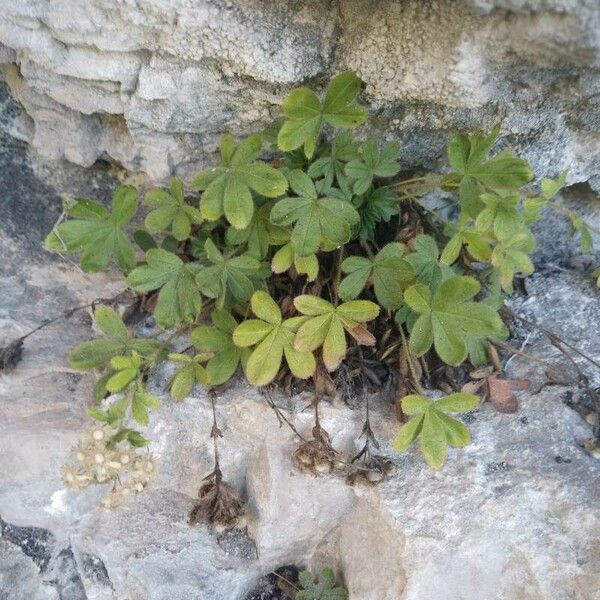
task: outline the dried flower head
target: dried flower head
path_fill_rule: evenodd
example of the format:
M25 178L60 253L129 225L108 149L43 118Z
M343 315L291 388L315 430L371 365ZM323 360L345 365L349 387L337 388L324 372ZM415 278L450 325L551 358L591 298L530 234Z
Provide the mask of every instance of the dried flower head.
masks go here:
M344 463L337 458L337 453L331 444L329 435L319 424L313 428L313 439L302 443L295 452L293 458L294 462L298 469L304 473L310 473L314 475L326 474L337 468L343 468Z
M94 483L99 484L113 483L113 490L102 500L102 505L109 509L121 506L126 498L133 494L141 492L147 485L156 468L152 455L146 452L139 453L131 447L127 441L114 442L115 429L104 425L98 425L84 431L81 439L72 449L70 462L64 465L61 471L62 479L67 487L80 491Z
M243 503L238 493L231 485L222 481L215 473L211 473L208 480L200 487L198 494L199 500L191 511L189 521L191 525L203 523L212 526L218 531L224 531L243 526L245 522L245 511Z

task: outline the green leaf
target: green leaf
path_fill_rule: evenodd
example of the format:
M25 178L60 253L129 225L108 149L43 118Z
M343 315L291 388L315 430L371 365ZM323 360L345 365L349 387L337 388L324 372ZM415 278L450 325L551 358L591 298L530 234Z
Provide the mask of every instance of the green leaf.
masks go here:
M485 193L480 196L481 201L485 204L485 208L480 212L476 219L476 228L483 232L492 231L495 236L498 240L502 240L510 238L521 230L523 222L522 216L517 207L520 199L519 195L504 195L493 193Z
M479 197L481 193L487 189L514 190L527 183L533 178L533 172L527 163L510 152L505 150L488 159L489 152L498 138L499 129L495 128L488 136L471 135L467 136L460 135L453 138L448 145L449 162L459 176L459 196L462 209L470 217L475 218L483 207Z
M531 274L534 270L534 266L529 256L535 248L535 238L529 230L525 229L508 239L504 240L497 244L492 253L490 263L499 270L502 289L508 292L512 292L513 288L513 280L516 273Z
M200 363L208 359L213 357L213 353L202 353L191 357L185 354L170 354L168 358L172 361L182 363L182 366L177 371L171 380L170 387L171 398L175 401L180 401L189 396L195 382L197 381L204 384L212 383L205 369Z
M144 392L135 392L132 399L131 406L131 413L134 419L138 423L143 426L147 426L149 422L149 417L146 403L144 400Z
M127 279L130 286L137 291L144 292L160 289L154 315L158 325L167 328L178 324L184 321L191 322L195 320L201 310L201 297L195 282L195 272L198 266L191 263L185 263L176 255L161 249L150 249L146 254L147 264L136 268L129 275Z
M360 294L370 278L373 282L375 294L380 305L387 309L394 310L399 308L403 302L403 289L414 279L415 275L413 268L404 258L405 247L401 244L395 242L386 245L373 259L369 259L361 257L349 257L342 262L341 269L347 275L340 284L338 292L341 299L349 300L354 298Z
M88 341L84 342L71 351L68 357L69 364L74 368L85 369L102 367L108 364L113 357L126 354L134 350L143 356L147 356L159 348L160 342L153 340L143 340L131 338L127 329L115 311L106 305L100 305L95 309L94 318L97 325L108 338Z
M250 298L255 288L252 278L258 275L261 264L256 258L247 254L239 256L225 257L220 253L210 238L205 241L205 252L208 259L212 264L199 270L196 276L196 282L202 294L208 297L217 299L217 307L221 309L236 302L245 302Z
M345 243L350 239L352 226L358 223L359 215L349 202L340 199L323 197L319 198L312 180L302 171L297 170L290 173L290 184L299 197L283 198L276 203L271 211L270 219L272 223L282 226L294 225L291 237L291 243L294 250L299 256L308 256L317 252L321 246L331 249Z
M480 402L479 399L476 395L469 393L455 393L445 397L442 399L435 402L435 409L448 413L459 413L471 411L478 406Z
M130 271L135 265L135 253L133 247L123 231L123 227L131 220L137 209L137 190L130 186L120 186L113 195L112 214L99 203L86 199L79 199L66 211L68 215L75 218L58 225L47 237L45 243L47 249L59 252L80 253L80 264L83 271L94 272L104 269L112 258L124 272Z
M495 241L493 235L473 229L467 224L462 224L450 239L444 249L440 258L440 263L449 266L457 260L464 244L469 254L476 260L487 263L490 259L492 251L492 245Z
M143 251L145 252L150 249L158 247L156 243L152 236L146 231L143 229L139 229L134 232L133 236L134 240Z
M291 244L285 244L274 254L271 265L272 271L277 274L285 272L292 266L295 254Z
M392 444L395 450L399 452L405 451L417 438L420 435L423 422L423 416L419 414L419 416L412 418L400 428L394 439Z
M96 324L107 337L125 342L127 341L129 337L127 329L124 323L115 311L106 305L99 305L94 312L94 316Z
M132 430L127 430L127 439L130 444L134 447L144 447L148 445L148 440L142 436L139 432Z
M109 340L91 340L78 345L75 349L70 352L68 357L69 363L72 367L80 369L86 369L102 367L109 362L112 357L119 354L124 351L125 345L119 341Z
M451 417L447 413L467 412L479 405L479 398L473 394L463 393L452 394L434 402L421 395L410 395L402 398L402 408L405 413L413 416L399 431L394 440L393 445L397 451L404 451L419 438L421 450L427 462L432 468L437 469L442 466L446 458L448 445L456 447L467 446L470 442L470 435L468 429L459 421Z
M360 223L355 232L361 237L368 240L374 240L375 230L378 223L385 222L389 222L392 217L399 214L398 205L398 199L395 193L391 190L382 186L381 188L372 188L364 195L352 197L352 203L358 211L360 218Z
M250 225L254 212L254 203L251 190L269 198L275 198L284 194L288 186L285 176L276 169L265 163L256 161L261 150L262 140L258 134L252 135L233 149L233 140L229 134L222 141L221 148L222 161L220 167L199 173L192 181L192 187L203 192L200 203L200 213L204 219L215 221L224 215L228 222L236 229L245 229Z
M336 585L335 574L331 568L325 566L321 571L317 582L309 571L303 571L299 573L298 579L302 589L296 593L296 600L347 600L348 596L347 591L343 588Z
M123 390L136 379L139 373L138 369L134 368L126 368L116 372L106 383L106 387L108 391L115 393Z
M431 403L429 399L424 396L418 394L414 394L405 396L402 400L402 411L406 414L410 416L419 415L424 413L429 407Z
M420 315L412 327L409 347L414 356L421 356L434 345L436 352L445 363L452 365L458 365L464 361L468 351L466 341L468 334L482 337L497 334L502 330L502 322L496 312L488 306L471 300L479 291L480 285L473 277L457 276L444 281L433 295L424 284L417 284L405 291L405 300L412 310Z
M424 416L420 436L420 445L421 451L425 459L431 468L438 469L442 466L446 459L448 442L447 441L445 427L435 411L427 411Z
M347 178L344 171L347 163L352 160L359 158L358 147L358 143L354 141L352 134L348 131L344 131L333 138L331 144L326 145L327 153L313 162L307 170L307 174L314 179L323 178L324 185L329 189L336 182L341 187L346 184Z
M194 329L191 335L194 346L199 350L214 353L205 366L208 380L211 385L220 385L231 379L244 355L244 350L235 345L232 334L238 324L228 311L216 310L211 315L213 326L201 326Z
M342 272L347 275L341 281L338 290L339 297L343 300L348 300L356 298L363 290L367 285L373 269L373 261L367 258L358 256L352 256L345 259L341 265Z
M198 209L185 203L183 184L179 178L172 177L170 190L158 189L150 190L146 195L145 200L152 208L151 212L145 218L146 229L150 232L167 231L170 225L173 237L180 242L187 239L190 235L192 225L202 223L202 218Z
M288 152L303 146L305 155L309 158L313 157L323 122L336 127L351 128L365 121L367 114L366 110L354 102L360 90L361 82L354 73L347 71L334 77L328 87L322 104L317 95L308 88L302 87L291 92L284 101L283 108L285 119L279 132L277 140L279 148L283 151Z
M250 224L245 229L236 229L233 227L228 228L226 234L226 243L230 246L239 246L243 244L247 244L247 253L252 256L260 260L266 257L269 250L270 245L277 245L289 240L289 232L284 228L276 226L270 222L270 213L274 203L273 201L266 201L254 211Z
M434 238L428 235L420 234L414 239L414 251L407 255L405 259L413 268L418 282L426 285L434 290L446 279L454 275L454 271L449 267L438 260L439 254L438 246Z
M396 141L388 142L380 152L377 150L377 143L374 139L370 138L364 142L361 151L361 158L350 161L346 166L345 173L353 182L353 192L358 195L363 194L370 188L375 177L391 177L397 174L400 170L400 166L396 159L400 149L400 144Z
M543 178L541 182L541 186L543 198L547 201L554 197L566 184L566 178L568 173L566 170L560 173L560 176L556 179Z
M293 345L295 334L302 320L297 318L282 320L281 310L265 291L256 291L251 298L251 306L254 313L259 318L245 321L236 327L233 333L233 341L239 348L254 347L247 360L245 367L246 376L251 383L258 386L266 385L274 379L281 366L281 361L284 356L291 371L296 377L304 379L309 377L313 374L316 367L315 359L311 352L295 349Z
M377 317L379 313L379 307L370 301L358 300L343 303L336 307L324 299L309 295L302 295L294 298L294 304L297 310L308 317L299 327L294 342L294 348L301 352L312 352L322 345L323 349L323 361L328 371L335 371L344 357L347 349L345 331L352 334L353 330L365 323ZM361 343L366 343L367 337L363 336ZM372 338L372 345L376 340Z

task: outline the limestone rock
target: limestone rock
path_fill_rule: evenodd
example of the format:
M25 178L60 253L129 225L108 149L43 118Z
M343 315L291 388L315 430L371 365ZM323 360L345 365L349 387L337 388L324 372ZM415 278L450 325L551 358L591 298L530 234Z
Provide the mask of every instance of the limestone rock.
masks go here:
M403 159L408 166L437 166L446 140L456 130L488 129L499 122L510 144L530 160L539 176L551 176L568 167L570 183L588 181L599 190L599 123L600 5L594 0L383 0L289 0L268 4L255 0L117 2L113 0L60 0L56 2L0 0L0 64L13 94L23 106L33 125L21 133L43 156L88 166L98 159L108 159L159 180L175 172L187 175L213 160L219 135L230 130L238 137L263 127L279 114L279 104L291 87L308 81L319 86L341 69L355 69L366 83L364 98L374 115L373 129L404 142Z
M474 441L469 447L452 450L443 471L429 470L415 448L398 456L389 445L398 426L388 401L373 398L370 417L382 451L397 467L388 481L375 488L349 487L337 473L313 479L296 471L290 458L299 441L278 419L257 390L236 379L216 400L217 419L224 436L219 442L224 477L240 494L248 506L247 528L226 535L188 525L188 516L203 477L213 468L211 405L205 389L198 385L183 403L172 403L164 391L173 371L168 364L153 375L149 384L164 404L145 431L160 467L149 488L118 512L105 511L98 502L109 491L99 486L79 494L64 489L57 473L86 422L93 374L73 372L64 361L69 348L93 335L90 316L83 310L67 320L59 320L26 341L22 363L0 379L0 600L241 600L273 569L290 563L315 570L332 565L354 600L477 600L485 598L564 600L594 600L600 587L600 498L596 483L600 462L581 447L586 429L572 415L574 388L552 386L519 395L519 413L497 414L488 402L466 417ZM87 194L107 202L120 173L104 167L87 170L34 158L24 143L13 140L0 146L0 184L5 194L0 207L1 294L0 299L0 334L2 344L71 307L116 294L123 284L116 273L86 276L68 259L42 251L41 242L60 214L60 196ZM572 266L575 255L556 233L542 240L539 272L526 283L531 298L514 295L512 308L572 339L596 361L600 304L582 273ZM361 400L356 408L322 402L321 419L341 457L351 456L357 449L365 411ZM309 437L313 417L306 397L274 395L274 400L303 436ZM525 348L551 360L560 359L539 336L529 339ZM513 359L507 375L535 377L530 365ZM0 96L0 123L19 116L6 97ZM548 266L549 255L559 268Z

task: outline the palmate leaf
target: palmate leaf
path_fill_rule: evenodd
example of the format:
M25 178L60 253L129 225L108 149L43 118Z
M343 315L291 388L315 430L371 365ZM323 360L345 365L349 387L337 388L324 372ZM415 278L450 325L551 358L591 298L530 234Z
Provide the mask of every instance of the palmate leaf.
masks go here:
M489 233L476 230L472 225L472 220L471 225L465 224L461 225L453 234L444 248L440 257L440 263L449 266L453 264L458 258L463 247L464 246L469 254L477 261L488 262L490 259L492 251L492 245L495 241L493 236Z
M284 198L276 202L270 216L272 222L281 226L294 225L291 237L291 244L298 256L308 256L314 254L321 248L325 250L331 250L348 241L351 236L352 226L358 223L359 215L349 202L336 198L319 198L313 181L304 172L297 170L289 174L290 186L299 197Z
M106 267L112 258L122 271L129 272L135 265L135 251L123 229L136 213L138 205L138 192L133 186L119 186L113 195L112 213L99 203L85 198L79 199L74 204L66 209L66 213L74 218L59 225L46 237L45 244L47 249L60 252L81 253L80 264L83 271L96 272Z
M301 571L298 577L302 590L298 591L296 595L296 600L347 600L348 596L347 591L342 587L336 585L335 574L331 568L325 566L321 571L317 582L310 571Z
M240 348L247 348L254 347L246 363L245 372L249 382L258 386L262 386L272 382L280 368L282 359L284 356L292 374L301 379L306 379L314 373L316 366L313 354L309 351L298 350L294 346L294 339L297 329L306 319L302 317L295 317L283 321L281 312L274 300L265 291L256 291L251 298L251 308L257 319L246 320L236 327L233 333L233 342Z
M369 240L374 240L375 228L379 222L389 222L392 217L399 214L398 205L398 199L395 193L391 190L382 186L381 188L372 188L365 194L358 196L352 196L351 201L359 213L360 221L359 225L355 229L357 234L362 238Z
M150 409L155 410L161 407L159 398L154 395L149 393L142 388L138 388L133 394L131 401L131 413L135 421L143 426L147 426L149 422L148 410ZM135 439L132 444L129 434L128 438L131 444L135 446ZM143 437L140 441L145 441Z
M236 346L233 340L233 333L238 324L229 312L222 310L214 310L211 315L213 326L201 326L193 330L191 336L193 344L198 350L212 354L205 367L208 381L211 385L221 385L230 379L236 371L240 362L245 363L249 353L248 349Z
M348 131L344 131L333 138L332 143L325 146L326 150L324 155L316 159L308 168L307 173L312 179L317 179L322 178L324 185L328 188L332 187L336 182L339 187L346 186L348 178L345 173L346 164L351 161L359 158L358 148L359 144L353 139L352 134Z
M485 193L480 195L480 200L484 203L485 207L478 215L475 222L476 228L483 232L492 232L498 240L505 240L511 237L517 233L522 229L523 222L523 218L517 207L519 203L520 197L518 194L507 194Z
M400 170L400 166L396 159L400 149L400 143L396 141L392 141L387 143L379 153L376 140L370 138L363 143L361 150L361 158L350 161L346 166L345 173L352 181L353 193L359 195L365 193L371 186L375 177L391 177L397 174Z
M365 300L354 300L343 303L336 307L324 299L310 295L300 295L294 299L294 305L299 312L307 317L299 327L295 337L294 346L299 352L312 352L322 346L323 361L328 371L334 371L339 365L347 352L346 332L353 336L361 345L373 345L376 339L364 328L363 324L376 318L380 309L375 303Z
M199 266L195 263L184 263L177 255L162 249L151 249L146 252L147 264L138 267L129 274L127 281L132 288L140 292L147 292L160 289L154 313L157 324L162 327L167 328L178 324L184 321L191 322L195 320L201 310L201 297L194 278Z
M257 161L262 147L262 137L256 133L236 146L232 135L226 133L221 139L221 165L213 169L202 171L191 182L192 187L203 192L200 203L201 217L210 221L214 221L225 215L226 220L237 229L243 229L249 226L254 212L254 202L251 189L264 197L275 198L284 194L288 186L285 176L278 170L263 162Z
M502 330L502 322L496 311L483 303L471 301L480 289L480 285L476 279L466 276L455 276L442 283L434 294L426 285L417 284L407 289L404 295L405 301L413 311L419 314L411 329L409 345L410 351L416 356L423 356L433 345L438 355L445 363L456 366L464 361L468 352L466 340L468 334L483 337L499 334Z
M130 386L140 375L140 371L143 362L141 357L137 352L133 351L131 356L116 356L111 359L110 364L114 372L108 380L106 384L106 388L109 392L116 393L121 391Z
M420 234L414 239L414 251L407 255L406 259L412 266L416 274L417 281L435 290L442 282L455 274L451 268L438 260L439 254L438 246L434 238L428 235Z
M355 256L346 258L341 265L342 271L347 274L340 284L338 291L339 297L343 300L350 300L356 298L370 281L372 281L376 298L381 306L390 310L398 309L403 304L403 290L416 277L413 267L404 259L405 247L399 243L388 243L373 259Z
M299 274L306 275L308 281L313 281L317 278L319 270L319 263L316 254L312 254L307 256L299 256L294 249L291 242L280 247L274 255L271 264L271 269L273 273L282 273L288 271L293 265Z
M447 413L459 413L471 411L479 405L479 398L473 394L465 393L455 393L433 402L424 396L420 395L409 395L403 398L401 403L403 412L411 417L408 422L401 427L394 440L393 445L397 451L405 451L415 440L419 439L421 450L427 462L432 468L439 469L445 461L447 454L447 446L462 447L470 444L470 433L464 424L448 415Z
M233 227L229 227L226 232L226 243L230 246L239 246L246 243L247 249L247 254L260 260L266 258L270 245L279 245L289 240L289 229L272 224L270 220L270 213L275 201L266 201L256 209L249 225L243 229L237 229Z
M173 353L168 355L169 360L181 364L180 368L177 370L170 383L170 390L171 398L176 401L181 401L189 395L196 381L203 384L209 384L209 379L204 367L201 363L205 362L212 357L212 353L203 353L190 356L186 354Z
M170 190L160 189L150 190L145 197L145 202L153 208L145 219L145 227L151 233L168 230L171 225L171 233L176 240L181 241L187 239L190 235L192 224L202 224L202 218L198 209L185 203L184 187L180 178L172 177L170 184Z
M205 241L205 253L211 265L200 269L196 276L196 282L202 294L207 297L217 299L217 307L221 309L227 305L248 301L255 288L251 277L257 275L261 266L260 262L255 258L247 254L239 256L226 257L220 252L210 238Z
M283 104L285 119L279 132L277 140L279 148L286 153L303 146L305 155L309 158L313 156L323 123L328 123L334 127L345 128L355 127L366 120L367 110L355 102L361 86L361 80L352 72L348 71L338 75L332 79L326 91L323 103L313 91L305 87L297 88L286 97Z
M462 208L469 217L475 218L483 206L479 198L480 194L487 189L517 189L533 179L533 173L527 162L517 157L511 152L506 150L499 153L492 158L488 158L489 152L499 136L499 129L495 128L488 136L472 135L468 136L462 135L455 136L448 145L448 155L451 166L455 169L459 184L459 197Z
M519 233L497 244L492 253L490 260L493 266L499 270L502 289L507 292L513 292L513 280L516 273L531 274L534 270L534 266L529 254L533 252L535 248L535 238L531 232L524 227Z
M160 344L157 340L132 338L128 330L116 312L108 306L101 305L96 308L94 315L95 323L105 335L106 339L93 340L82 343L70 352L68 359L71 366L80 369L87 369L103 367L107 365L113 357L135 352L142 356L147 356L160 349Z

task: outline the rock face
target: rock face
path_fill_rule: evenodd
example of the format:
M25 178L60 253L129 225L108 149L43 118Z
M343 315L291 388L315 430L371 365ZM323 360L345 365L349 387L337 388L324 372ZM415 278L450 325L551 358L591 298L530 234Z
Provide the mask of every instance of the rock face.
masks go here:
M107 490L98 487L79 494L63 489L58 472L86 422L85 407L89 402L93 376L69 370L64 356L72 346L93 335L89 314L82 310L67 320L57 321L26 341L22 363L0 378L0 600L240 600L247 597L266 599L252 591L265 575L283 565L309 566L314 571L331 564L349 591L351 600L478 600L482 598L565 600L595 600L600 588L600 499L597 485L599 462L580 447L592 429L563 400L573 400L573 389L553 386L521 395L518 414L496 414L488 403L466 417L474 443L465 449L452 451L442 472L429 471L415 450L398 456L388 445L398 427L390 402L372 397L372 424L383 453L395 463L395 474L380 487L349 487L340 475L313 478L298 472L289 458L299 442L288 428L282 427L258 391L237 380L216 401L223 474L248 503L247 529L219 535L203 526L190 527L186 520L203 477L212 469L211 406L204 389L198 385L184 403L172 403L163 391L172 373L168 365L152 377L151 385L164 401L147 430L160 470L148 489L118 512L106 511L97 505ZM60 195L90 194L108 200L118 174L109 168L84 169L33 159L25 144L2 138L0 154L0 183L5 195L0 207L1 288L0 307L0 344L69 308L114 295L121 289L119 279L111 274L87 277L72 263L42 251L41 240L60 214ZM542 238L539 256L548 264L527 284L530 298L514 297L514 309L560 332L597 360L600 304L572 263L569 246L554 235ZM323 402L320 422L331 433L333 446L345 455L356 453L364 417L364 397L355 408ZM313 418L305 397L273 397L303 436L309 436ZM529 364L512 360L508 375L536 378ZM540 337L528 338L526 347L554 361L561 357L545 351ZM17 109L5 95L0 95L1 114L11 117ZM573 294L581 299L574 311Z
M404 142L403 160L410 166L435 166L449 135L458 129L488 129L498 122L517 150L529 159L539 174L551 176L568 167L570 183L588 181L599 190L600 136L600 6L596 0L286 0L272 3L255 0L152 0L140 2L109 0L58 0L53 2L0 0L0 62L4 78L26 111L15 130L45 156L88 166L98 159L108 159L159 180L174 172L184 174L212 160L219 135L228 130L240 136L263 127L279 114L279 102L292 87L306 81L318 86L342 69L354 69L366 83L364 98L375 117L372 128Z

